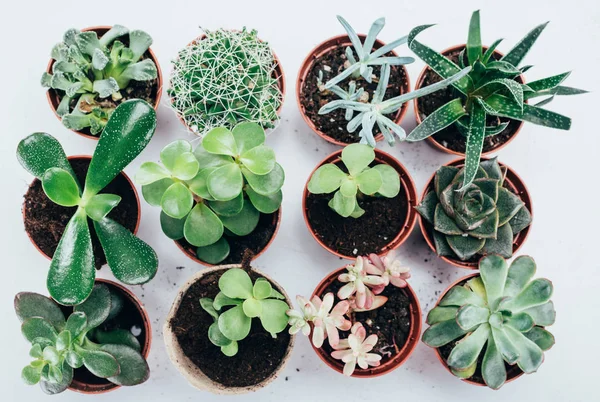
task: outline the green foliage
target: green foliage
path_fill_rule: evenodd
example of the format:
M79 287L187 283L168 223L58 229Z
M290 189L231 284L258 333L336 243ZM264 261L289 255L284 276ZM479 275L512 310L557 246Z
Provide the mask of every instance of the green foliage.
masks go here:
M334 163L325 164L319 167L312 176L308 184L308 191L314 194L334 194L328 205L341 216L358 218L366 212L359 206L358 200L364 196L382 196L388 198L393 198L397 196L400 190L400 177L394 168L385 164L380 164L370 167L375 158L375 152L370 146L363 144L352 144L345 147L342 153L341 160L347 170L347 174Z
M22 378L29 385L40 383L42 390L49 394L59 393L67 389L73 378L73 370L83 366L96 376L107 379L115 384L129 386L141 384L149 378L149 367L141 353L141 347L137 339L129 331L121 330L103 331L103 324L108 323L120 314L122 307L121 296L103 284L96 284L89 298L81 304L75 307L73 313L66 319L58 305L51 299L35 293L22 292L16 295L14 305L17 316L22 323L21 330L23 335L32 345L30 356L35 359L22 370Z
M44 72L41 81L43 86L57 91L62 98L57 111L66 127L73 130L80 130L89 127L91 133L95 135L101 133L115 108L104 100L109 97L114 101L120 101L123 97L121 91L127 88L131 81L149 81L157 78L157 67L151 59L140 60L152 43L152 39L147 33L137 30L131 32L123 26L115 25L99 39L94 31L80 32L75 29L70 29L64 34L63 41L54 46L51 54L54 61L51 74ZM128 48L120 39L127 35Z
M514 237L531 223L531 215L521 199L509 190L503 187L505 172L495 158L482 161L476 171L474 180L465 188L460 189L468 167L460 168L443 165L436 173L434 180L434 190L427 193L422 201L416 208L423 218L433 226L434 241L438 255L450 256L465 261L476 255L497 254L507 258L512 257Z
M17 158L25 169L42 181L43 189L50 200L62 206L76 206L77 210L67 225L53 257L48 275L47 283L50 294L55 300L64 305L76 305L81 303L89 296L94 284L95 274L94 259L88 218L92 220L94 229L103 249L109 266L117 279L128 284L141 284L153 279L159 263L153 249L107 215L120 201L120 197L112 194L99 194L147 145L154 133L156 126L155 111L145 101L133 100L121 103L111 116L99 141L89 166L84 187L79 183L60 144L54 137L44 133L34 133L20 142L17 151Z
M498 389L505 383L507 376L505 362L511 365L516 364L525 373L535 372L543 361L543 353L554 345L554 336L543 327L553 325L556 315L551 297L553 292L552 283L546 279L532 279L536 270L535 262L531 257L525 256L517 257L509 267L503 257L496 255L488 255L479 262L480 275L452 288L434 309L429 312L427 322L430 326L423 334L423 342L437 348L459 339L446 361L454 374L460 378L470 378L478 366L478 358L483 354L481 370L484 381L490 388Z
M286 313L290 308L284 300L284 296L272 287L271 283L263 278L258 278L253 284L250 277L243 269L233 268L224 272L219 281L219 287L220 291L214 299L206 298L200 299L200 306L213 317L214 323L209 327L208 334L209 338L214 345L220 347L222 352L227 356L234 356L238 350L238 342L246 338L250 331L253 318L259 318L264 329L274 337L288 326L288 319Z
M481 40L479 10L472 14L466 47L460 55L458 65L448 58L417 41L415 36L432 25L425 25L414 28L409 35L408 43L411 50L424 61L434 71L444 79L454 76L467 66L472 67L468 75L452 83L456 98L441 107L431 114L407 136L407 141L420 141L453 124L465 138L467 174L463 178L462 188L466 187L474 180L481 154L485 137L499 134L507 127L506 123L495 126L486 126L487 117L492 116L529 122L548 127L564 130L570 129L571 122L569 118L542 108L556 96L580 94L586 91L560 85L571 73L565 73L524 84L517 81L520 75L532 66L519 67L521 62L548 23L540 24L530 32L512 49L504 56L497 61L493 53L502 40L497 40L486 50L482 47ZM540 97L547 98L532 106L525 101Z
M245 29L238 31L230 31L221 29L216 31L205 31L204 39L198 40L182 49L173 63L173 70L169 92L173 108L193 132L202 136L217 127L233 128L237 124L244 121L256 122L264 128L272 128L278 120L277 110L282 104L283 96L275 76L277 62L269 44L260 40L255 30L249 31Z
M276 161L275 154L272 149L264 145L265 135L263 128L258 123L246 122L236 125L231 132L225 127L214 128L204 136L201 144L194 150L189 142L182 140L175 141L164 148L160 155L161 164L150 162L144 162L136 176L136 181L142 185L143 196L149 204L162 207L161 224L164 234L175 240L184 239L198 248L197 256L204 261L213 264L223 261L229 255L229 244L223 236L226 232L234 236L246 236L256 228L261 213L268 214L278 210L282 201L283 169Z

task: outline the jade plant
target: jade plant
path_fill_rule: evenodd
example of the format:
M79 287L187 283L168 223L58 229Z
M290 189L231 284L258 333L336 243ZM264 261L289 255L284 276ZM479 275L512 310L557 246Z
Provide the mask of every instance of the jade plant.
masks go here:
M209 327L208 334L209 339L215 346L220 347L223 354L227 356L234 356L238 351L238 342L246 338L250 331L253 318L259 318L263 328L275 338L280 333L288 326L288 319L285 312L289 309L284 296L272 287L271 283L263 278L258 278L253 282L247 272L239 268L230 268L219 279L218 286L220 291L214 299L206 298L200 298L200 306L213 317L214 323Z
M466 188L462 188L467 167L443 166L436 172L432 191L428 192L416 209L427 222L433 226L433 238L437 254L441 256L448 256L465 261L477 255L498 254L508 258L513 254L513 242L518 233L531 224L532 216L522 200L515 194L503 186L506 173L495 158L480 162L473 181Z
M202 136L214 128L223 126L230 128L243 121L250 121L258 123L264 128L273 128L278 120L277 111L283 102L283 95L278 85L276 70L278 66L277 61L268 43L262 41L258 38L256 29L249 31L245 28L240 31L233 31L221 29L214 31L205 31L204 36L182 49L174 62L169 92L173 109L194 133Z
M563 130L570 130L571 120L563 115L541 108L556 96L580 94L586 91L560 85L571 73L565 73L541 79L525 84L518 80L521 75L532 66L519 66L548 23L540 24L531 31L505 55L498 59L495 55L495 50L502 40L497 40L487 49L482 46L479 11L475 11L471 17L466 48L459 56L458 65L449 58L433 50L415 39L418 34L432 25L417 26L410 32L408 42L410 49L426 63L438 75L446 79L456 74L467 65L472 67L468 75L452 83L454 98L431 114L407 136L407 141L420 141L453 124L464 137L466 144L466 173L463 179L462 187L469 185L475 178L485 138L500 134L509 126L507 122L487 126L488 117L507 118ZM530 104L526 101L541 97L547 98L536 104Z
M351 144L344 148L341 155L341 161L348 172L343 170L335 163L328 163L321 166L315 171L308 183L308 191L313 194L334 194L328 205L341 216L358 218L366 212L360 206L358 200L365 196L382 196L388 198L395 198L400 193L400 177L394 168L383 163L369 167L375 161L375 152L370 146L363 144Z
M531 257L523 256L516 258L510 266L500 255L490 255L482 259L479 264L480 274L453 287L427 316L427 323L431 326L424 332L422 340L428 345L437 348L450 345L452 350L446 360L453 374L462 379L471 378L478 369L488 387L498 389L507 381L507 371L505 363L515 365L525 373L535 372L543 362L544 352L552 347L555 341L553 335L544 328L554 323L556 313L551 298L553 291L552 283L546 279L540 278L532 280L536 270L535 262Z
M120 315L123 304L121 296L103 284L96 284L89 298L81 304L76 306L66 319L60 307L52 299L36 293L22 292L15 297L15 312L22 323L21 332L32 345L30 355L34 360L22 370L22 378L29 385L40 384L41 389L48 394L57 394L67 389L73 379L74 369L84 367L97 377L106 379L117 385L128 386L139 385L149 378L149 367L141 352L140 343L131 332L123 329L106 330L102 325Z
M282 187L284 180L284 171L276 161L274 150L264 145L265 135L263 128L256 123L246 122L236 125L231 132L226 127L217 127L208 132L194 151L188 141L179 140L167 145L160 153L161 165L154 162L144 162L136 176L136 181L141 184L144 198L149 204L161 207L161 227L168 237L175 240L184 239L197 248L197 256L204 261L213 264L221 262L229 255L230 249L229 243L223 235L227 233L237 236L249 235L256 227L261 213L268 214L278 210L282 201Z
M154 133L156 126L155 110L143 100L130 100L119 105L109 119L91 160L83 186L78 180L60 144L54 137L44 133L34 133L20 142L17 149L17 157L22 166L41 181L46 196L54 203L66 207L77 207L68 223L55 251L48 273L47 284L51 297L63 305L76 305L82 303L90 294L94 285L95 275L94 258L90 228L94 230L114 276L120 281L127 284L142 284L151 280L157 272L158 260L154 250L124 227L112 219L108 215L121 200L118 195L100 193L148 144Z
M130 31L122 25L116 25L99 38L94 31L81 32L75 29L70 29L63 35L63 41L54 46L51 54L54 61L51 73L45 72L41 80L42 86L56 90L62 98L56 111L66 128L74 130L89 128L92 134L97 135L101 133L115 108L114 103L105 101L109 98L116 103L125 98L123 93L132 81L150 81L157 78L157 67L150 58L141 59L152 43L152 38L146 33L140 30ZM127 35L125 44L120 40Z

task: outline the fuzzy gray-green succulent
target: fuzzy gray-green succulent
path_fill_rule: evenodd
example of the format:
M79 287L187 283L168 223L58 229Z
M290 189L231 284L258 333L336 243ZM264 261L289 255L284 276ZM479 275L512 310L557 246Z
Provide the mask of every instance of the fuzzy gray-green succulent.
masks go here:
M506 261L499 255L488 255L479 262L480 275L450 289L437 306L428 313L427 322L430 326L424 333L422 338L423 342L432 347L438 348L456 341L447 359L447 363L453 373L460 378L471 378L479 369L486 385L497 390L507 381L507 372L505 362L511 365L515 364L525 373L535 372L543 362L544 356L543 352L551 348L555 343L554 336L543 327L554 324L556 314L553 303L550 299L553 292L553 285L549 280L542 278L532 280L536 270L535 262L531 257L523 256L516 258L509 267ZM483 358L479 368L477 361L483 352Z

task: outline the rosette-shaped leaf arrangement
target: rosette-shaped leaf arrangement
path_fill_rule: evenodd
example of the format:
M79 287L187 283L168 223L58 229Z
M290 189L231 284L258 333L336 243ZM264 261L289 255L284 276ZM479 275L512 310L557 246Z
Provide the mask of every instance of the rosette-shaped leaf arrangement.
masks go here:
M511 257L513 252L513 241L516 235L530 224L532 219L529 211L522 200L504 186L505 173L495 158L482 161L477 171L473 182L461 190L465 169L451 166L442 166L435 174L434 189L425 195L417 210L425 220L433 226L433 237L437 255L448 256L465 261L477 255L498 254L507 258Z
M504 259L497 255L490 255L482 259L479 265L480 275L452 288L443 298L437 306L428 313L427 322L430 326L423 334L423 342L432 347L438 348L451 343L452 349L447 359L447 364L455 375L460 378L471 378L476 371L480 372L485 382L490 388L499 389L508 378L505 363L516 366L525 373L535 372L543 362L544 352L554 345L554 336L543 327L553 325L556 315L551 297L553 292L553 286L549 280L541 278L532 280L536 270L535 262L531 257L522 256L514 260L510 267ZM484 357L479 364L482 353Z

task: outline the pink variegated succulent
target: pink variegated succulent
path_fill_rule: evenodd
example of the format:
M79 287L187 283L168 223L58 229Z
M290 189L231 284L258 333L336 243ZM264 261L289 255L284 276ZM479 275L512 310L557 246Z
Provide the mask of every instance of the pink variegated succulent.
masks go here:
M343 371L343 375L352 376L357 364L361 369L366 369L370 366L375 367L379 366L382 357L375 353L369 353L378 341L377 335L373 334L367 337L365 328L359 321L352 326L350 334L347 339L340 340L336 349L331 355L335 359L342 360L345 364Z
M410 278L410 268L408 267L402 266L399 260L395 258L395 252L391 251L388 255L381 257L375 254L370 254L369 257L370 263L365 263L365 269L368 274L380 276L384 282L380 285L372 288L373 294L378 294L382 292L384 288L390 284L399 288L403 288L407 286L406 279Z
M380 276L374 275L369 275L366 268L370 265L366 257L357 257L355 264L346 266L347 272L339 275L338 280L347 284L340 288L337 295L340 299L345 300L354 294L356 307L360 309L371 309L374 301L374 294L371 288L379 288L384 285L384 281Z

